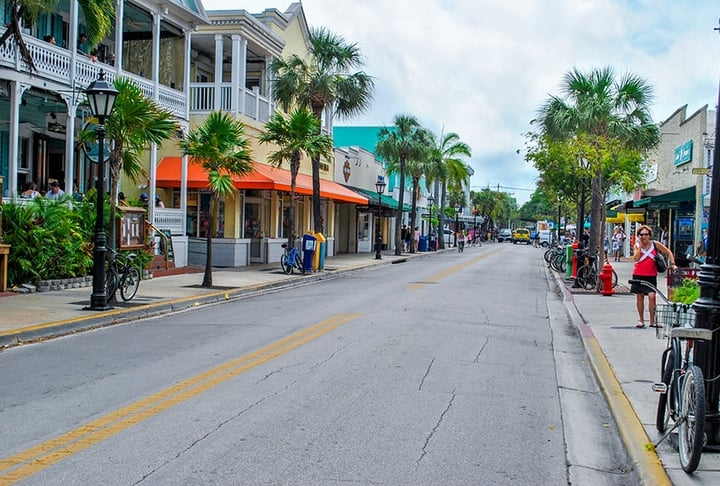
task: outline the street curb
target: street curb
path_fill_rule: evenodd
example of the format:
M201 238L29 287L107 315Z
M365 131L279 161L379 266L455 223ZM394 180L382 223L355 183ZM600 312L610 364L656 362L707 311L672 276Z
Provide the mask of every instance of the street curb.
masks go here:
M572 293L568 290L563 279L551 271L563 297L563 301L572 321L580 333L589 362L616 423L617 427L626 450L642 484L649 486L672 486L672 483L655 449L649 449L645 446L651 443L640 420L625 393L591 328L585 321L575 304Z
M118 308L101 313L56 321L7 331L0 333L0 351L13 347L42 341L81 332L163 315L186 310L259 295L330 279L338 278L369 269L379 265L386 265L406 262L409 257L397 257L380 260L370 260L365 263L344 268L300 275L295 275L291 278L262 284L253 284L226 290L211 291L195 296L172 299L125 309Z

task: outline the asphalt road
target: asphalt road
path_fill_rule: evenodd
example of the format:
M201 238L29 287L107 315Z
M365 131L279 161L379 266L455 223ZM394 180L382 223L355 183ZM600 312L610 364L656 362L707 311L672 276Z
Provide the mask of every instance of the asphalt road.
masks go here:
M274 293L6 350L0 357L0 485L21 478L23 484L313 484L568 484L636 484L613 424L587 364L582 346L547 278L536 248L497 244L491 248L446 253Z

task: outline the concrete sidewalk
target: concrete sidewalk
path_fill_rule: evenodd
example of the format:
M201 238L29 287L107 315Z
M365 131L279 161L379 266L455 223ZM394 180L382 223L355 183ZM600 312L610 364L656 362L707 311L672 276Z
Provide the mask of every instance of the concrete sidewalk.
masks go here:
M704 451L697 471L691 475L686 474L680 466L678 452L672 447L671 436L657 446L656 453L646 446L650 443L657 443L661 436L656 429L655 424L658 396L651 388L652 383L660 381L661 355L666 346L666 339L657 339L655 329L647 327L640 329L635 327L638 321L634 294L630 294L628 282L632 275L633 262L626 258L621 262L610 262L618 276L618 293L608 296L572 288L572 283L565 280L564 276L555 275L564 296L566 306L581 334L590 362L617 422L627 449L645 484L665 484L657 474L662 467L673 485L701 485L720 484L720 453ZM667 294L667 275L659 275L658 282L659 289ZM644 323L648 324L647 309ZM663 302L658 295L658 304Z
M582 337L589 359L615 418L631 458L645 484L707 485L720 483L720 453L705 452L695 474L687 475L681 469L677 453L668 439L661 443L655 452L646 445L656 442L660 437L655 428L655 416L658 395L651 390L651 383L660 380L660 358L666 342L655 337L655 329L636 329L635 295L630 294L627 283L634 264L627 259L619 263L611 262L619 277L618 293L606 297L593 291L573 289L571 282L547 269L548 276L559 288L569 315ZM214 290L200 287L203 273L190 273L144 280L135 299L128 303L118 303L113 310L103 312L83 310L89 303L90 287L36 294L29 294L0 297L0 349L32 341L133 320L197 306L232 300L356 272L367 271L374 266L401 262L411 258L431 257L435 252L398 255L386 252L380 261L368 254L343 255L326 259L324 271L305 275L284 275L278 263L229 269L214 269L213 275ZM665 278L659 278L661 290L666 290ZM476 249L481 252L496 246L491 244Z

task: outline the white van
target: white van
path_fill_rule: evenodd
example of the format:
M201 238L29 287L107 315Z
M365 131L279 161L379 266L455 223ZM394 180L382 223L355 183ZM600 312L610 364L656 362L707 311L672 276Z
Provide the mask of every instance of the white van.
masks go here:
M553 238L552 231L550 230L540 230L538 233L539 241L540 245L545 248L549 247L551 245Z

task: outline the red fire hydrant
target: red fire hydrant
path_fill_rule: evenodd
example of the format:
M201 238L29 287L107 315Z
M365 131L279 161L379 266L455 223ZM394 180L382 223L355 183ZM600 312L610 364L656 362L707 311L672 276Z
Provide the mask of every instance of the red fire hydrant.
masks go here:
M613 294L612 280L613 274L613 268L607 260L600 273L599 278L602 283L602 288L601 293L605 296L612 296Z

